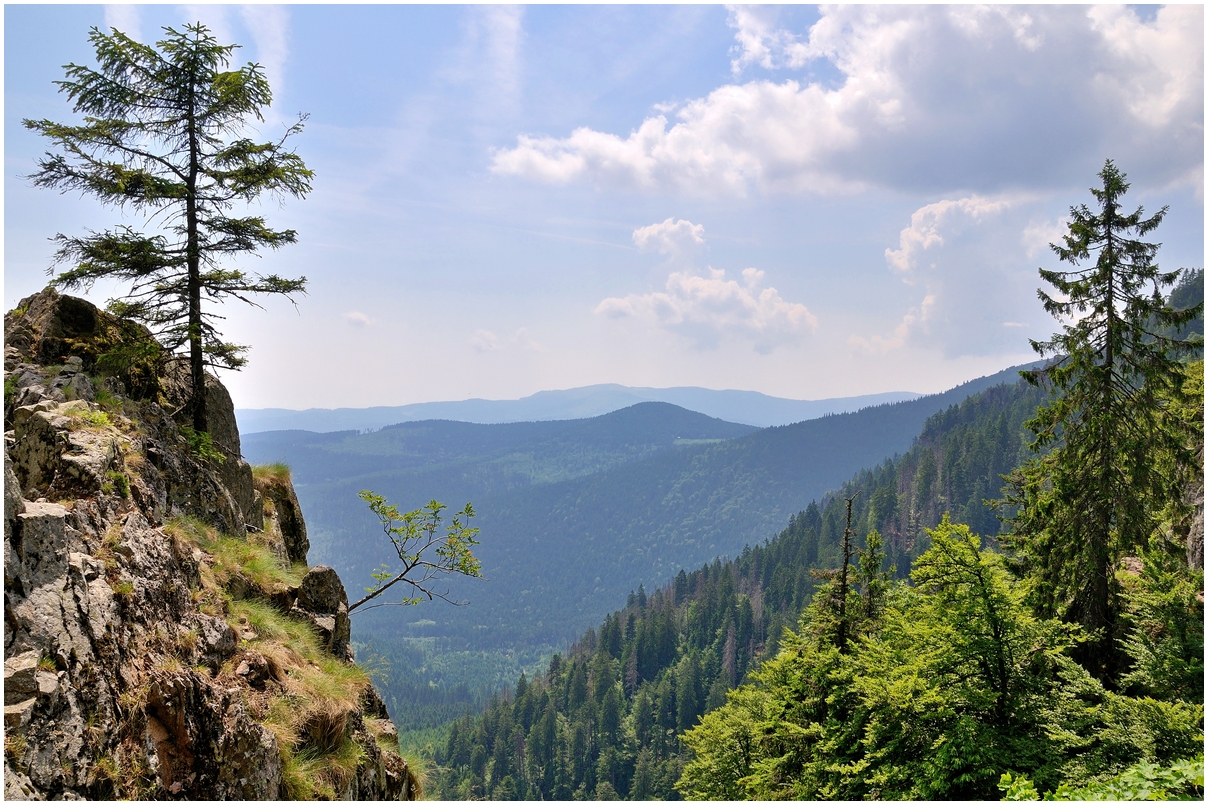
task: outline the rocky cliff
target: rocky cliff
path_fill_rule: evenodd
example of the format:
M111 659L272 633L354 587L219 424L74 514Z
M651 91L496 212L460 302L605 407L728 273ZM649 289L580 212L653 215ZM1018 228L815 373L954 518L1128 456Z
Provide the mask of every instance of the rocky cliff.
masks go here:
M252 468L242 459L230 396L215 378L206 379L211 433L197 434L187 427L188 372L137 325L117 319L83 301L48 290L26 299L5 316L4 501L4 782L6 798L257 799L408 799L420 796L418 780L398 753L397 733L366 673L352 662L346 592L333 569L307 566L305 525L285 467Z

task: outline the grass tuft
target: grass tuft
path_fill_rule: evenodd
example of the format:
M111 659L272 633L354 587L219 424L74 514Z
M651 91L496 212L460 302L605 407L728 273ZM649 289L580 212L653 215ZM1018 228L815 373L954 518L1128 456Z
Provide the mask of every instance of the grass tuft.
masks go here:
M252 466L253 480L258 488L268 485L283 485L291 481L291 469L287 464L279 462L262 465Z
M301 563L290 566L283 564L271 550L243 539L220 534L214 527L192 518L178 518L165 525L165 531L171 537L197 546L210 555L211 561L208 568L203 568L203 585L207 585L207 575L211 586L223 589L235 574L241 575L255 586L267 592L281 586L298 587L307 568Z
M227 590L227 583L238 574L259 590L270 592L282 585L297 586L307 569L303 563L288 567L266 547L226 535L196 519L178 518L165 525L165 531L178 546L201 549L208 556L201 564L201 588L193 593L194 599L221 613L242 636L239 653L218 669L216 677L236 682L235 667L246 652L255 652L267 659L272 678L255 708L260 720L275 736L281 752L284 796L293 799L332 799L343 793L366 753L350 736L350 725L358 723L362 696L371 679L364 669L329 655L311 623L284 613L256 594L237 600ZM260 478L288 478L288 468L270 466L270 472L261 471ZM178 633L175 640L188 642L192 635ZM382 746L392 752L398 747Z

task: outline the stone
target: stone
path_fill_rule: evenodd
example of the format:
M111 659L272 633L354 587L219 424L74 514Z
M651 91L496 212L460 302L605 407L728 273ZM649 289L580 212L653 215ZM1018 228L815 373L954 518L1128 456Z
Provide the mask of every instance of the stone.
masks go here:
M18 704L37 696L39 691L37 675L39 661L41 657L41 652L34 650L30 650L6 660L4 664L4 702L6 706Z
M36 699L32 698L23 702L12 705L4 705L4 723L6 730L18 730L23 729L30 723L34 709L37 703Z
M305 562L310 547L300 505L295 494L292 484L273 481L265 484L261 488L262 497L271 505L273 523L265 526L275 525L284 545L286 556L291 563Z
M250 800L275 800L280 798L282 778L281 759L276 739L272 732L256 722L241 708L234 708L231 716L226 720L223 733L218 741L216 756L219 766L218 780L223 798Z
M202 614L198 616L199 648L202 660L213 668L219 666L236 652L238 645L239 637L234 628L219 618Z
M324 564L310 568L303 578L298 590L297 599L297 607L318 614L336 614L342 604L346 610L348 602L346 593L342 582L334 569Z
M237 676L243 677L248 684L254 688L261 690L265 688L267 682L276 679L277 675L274 668L264 656L255 652L247 652L237 667L235 672Z
M25 503L25 511L17 516L18 526L18 537L17 550L32 582L36 584L49 578L62 575L66 568L68 541L66 530L66 520L67 510L58 503Z
M8 801L19 801L44 800L45 796L36 790L28 777L10 766L6 757L4 768L4 799Z

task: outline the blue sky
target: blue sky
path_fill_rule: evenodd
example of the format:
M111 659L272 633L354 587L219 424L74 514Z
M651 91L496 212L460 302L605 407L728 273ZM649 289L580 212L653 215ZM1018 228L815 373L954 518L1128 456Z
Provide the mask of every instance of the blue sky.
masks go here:
M141 222L89 200L32 188L24 178L45 146L19 125L22 118L70 119L71 111L52 83L68 62L91 64L87 29L111 24L146 42L167 26L199 19L266 69L276 100L259 132L266 139L300 111L311 115L296 148L318 176L307 200L263 204L270 223L299 230L299 244L240 264L246 269L308 277L310 291L296 306L270 298L262 311L227 305L229 338L252 346L248 368L223 375L239 407L358 407L477 397L504 398L595 383L749 389L806 399L896 390L935 391L1031 358L1027 342L1054 329L1036 301L1037 266L1058 267L1045 244L1058 238L1069 205L1085 203L1105 158L1113 158L1134 183L1128 202L1171 211L1158 233L1163 267L1203 266L1203 12L1200 6L1116 7L330 6L10 6L5 6L5 308L45 285L53 235ZM88 296L101 305L121 289L97 285Z

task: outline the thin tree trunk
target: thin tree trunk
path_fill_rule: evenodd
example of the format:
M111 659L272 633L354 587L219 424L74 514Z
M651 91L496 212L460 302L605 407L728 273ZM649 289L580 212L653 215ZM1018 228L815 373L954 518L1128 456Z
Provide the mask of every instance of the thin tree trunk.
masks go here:
M1103 682L1109 677L1113 642L1110 626L1110 599L1111 529L1113 509L1115 505L1112 480L1114 454L1111 423L1114 413L1112 404L1114 364L1114 340L1116 332L1115 289L1115 259L1112 235L1113 227L1112 203L1110 200L1105 212L1106 242L1104 246L1109 274L1107 278L1105 351L1102 372L1102 396L1098 439L1099 463L1099 516L1092 532L1092 578L1086 626L1091 630L1101 632L1094 645L1091 672Z
M200 257L196 192L199 156L199 147L196 129L195 106L194 94L191 87L187 119L190 155L190 164L186 196L187 256L188 282L188 335L190 350L191 400L193 427L198 433L208 432L208 420L207 416L201 307Z
M843 552L838 603L839 621L837 633L837 647L841 653L847 653L848 628L847 611L848 576L851 553L851 514L852 504L859 491L850 498L846 499L846 520L843 541Z

